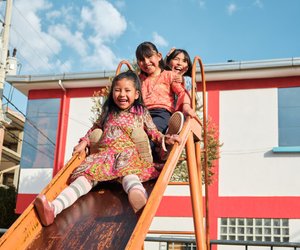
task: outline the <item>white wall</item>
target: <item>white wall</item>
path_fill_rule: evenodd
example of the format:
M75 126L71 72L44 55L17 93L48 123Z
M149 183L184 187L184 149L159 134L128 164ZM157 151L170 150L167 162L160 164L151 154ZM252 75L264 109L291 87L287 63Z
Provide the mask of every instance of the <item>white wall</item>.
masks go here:
M300 219L289 219L289 226L290 232L289 230L290 238L290 242L300 242Z
M91 109L93 105L92 98L90 97L86 97L84 98L72 98L70 101L69 117L68 124L67 136L66 140L65 163L71 158L73 149L78 143L79 139L85 135L87 131L91 128L92 124L91 120L90 120L93 116Z
M219 196L300 196L300 175L299 166L300 154L276 154L272 152L272 148L278 146L278 132L277 89L271 89L239 90L220 92L220 141L225 144L221 148L221 157L219 161Z

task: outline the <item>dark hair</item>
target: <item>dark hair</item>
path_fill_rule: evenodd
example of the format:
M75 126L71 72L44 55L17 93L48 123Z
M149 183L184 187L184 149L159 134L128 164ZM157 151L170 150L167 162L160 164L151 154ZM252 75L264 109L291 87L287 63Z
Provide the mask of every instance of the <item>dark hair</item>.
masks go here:
M144 59L150 57L154 54L159 52L157 48L153 43L149 42L144 42L139 45L138 46L136 50L136 57L137 61L144 61ZM163 58L159 61L159 66L162 71L164 71L165 67L164 63ZM142 73L146 75L147 75L146 73L141 70L141 74Z
M134 83L134 87L139 93L139 97L134 101L133 106L138 113L143 112L145 107L144 102L142 96L141 85L140 80L136 73L131 70L129 70L125 72L122 72L113 78L112 84L107 98L103 105L102 109L101 120L101 127L103 127L106 121L109 114L110 112L119 113L121 110L116 104L113 99L113 91L115 87L117 82L125 78L132 81Z
M183 53L184 55L185 60L186 60L188 65L188 69L187 72L184 73L184 76L190 76L191 78L192 72L192 62L189 55L187 51L183 49L175 49L171 54L167 56L165 60L166 68L166 69L170 70L170 69L169 65L171 60L175 58L178 54Z

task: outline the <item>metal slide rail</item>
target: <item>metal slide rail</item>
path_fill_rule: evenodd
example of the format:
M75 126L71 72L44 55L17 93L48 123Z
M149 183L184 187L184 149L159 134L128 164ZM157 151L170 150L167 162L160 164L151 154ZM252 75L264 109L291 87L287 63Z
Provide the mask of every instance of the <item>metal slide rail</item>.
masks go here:
M196 100L197 84L196 80L197 64L198 63L200 68L201 80L202 105L202 117L203 123L202 121L203 136L202 140L203 140L204 165L205 166L201 166L201 146L199 141L195 143L197 160L198 170L198 176L200 185L202 185L202 171L204 171L205 187L205 218L206 216L205 224L205 228L206 242L207 250L211 249L209 244L210 240L209 217L209 205L208 182L208 151L207 128L207 110L206 81L204 69L204 66L200 57L196 56L193 61L192 70L192 91L191 95L192 103L192 108L196 111ZM201 125L200 118L196 117L196 118Z
M0 250L15 249L26 249L26 248L42 230L42 226L35 211L33 201L27 208L13 224L0 239ZM82 162L85 157L85 152L78 155L74 155L64 167L58 173L44 189L41 193L46 195L47 199L51 201L67 186L67 181L74 168L78 166Z

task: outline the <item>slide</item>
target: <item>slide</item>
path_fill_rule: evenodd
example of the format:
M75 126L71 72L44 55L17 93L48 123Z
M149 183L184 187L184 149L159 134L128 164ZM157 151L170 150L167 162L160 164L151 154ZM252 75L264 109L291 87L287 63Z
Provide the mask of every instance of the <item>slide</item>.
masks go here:
M121 184L109 182L98 185L91 192L77 200L73 205L58 215L53 224L47 227L42 227L32 202L28 207L0 239L0 250L29 249L101 249L124 249L131 250L142 249L146 236L180 156L184 148L186 149L187 164L189 173L189 182L190 188L197 249L204 250L209 248L209 228L207 220L204 228L203 212L202 179L201 170L207 175L207 150L206 123L202 125L199 118L187 118L180 134L182 141L181 145L175 144L161 173L157 180L143 183L150 196L147 203L140 215L134 213L128 201L127 195L123 190ZM42 192L49 200L53 200L65 187L71 172L81 163L85 156L84 154L74 156L66 165L52 180ZM202 84L203 112L203 120L206 121L206 88L204 70L200 57L194 57L192 73L192 106L195 111L196 79L196 63L200 64ZM200 143L203 131L203 138L205 166L201 166L201 152ZM116 72L117 76L123 64L127 65L130 70L132 66L126 61L121 61ZM208 209L206 205L206 214L208 217ZM206 192L206 200L208 195Z
M43 227L40 223L32 203L0 239L0 249L65 249L141 249L153 218L154 217L177 162L190 134L194 137L201 138L201 124L194 119L188 119L185 123L181 135L183 141L181 145L175 145L172 150L159 178L155 181L151 181L144 183L145 187L150 195L146 206L140 214L135 215L128 201L127 195L123 190L121 184L116 182L112 182L102 183L94 188L91 192L77 200L72 206L58 215L53 224L47 227ZM49 200L53 200L62 189L66 186L66 182L73 169L81 163L85 156L85 155L74 156L43 191Z

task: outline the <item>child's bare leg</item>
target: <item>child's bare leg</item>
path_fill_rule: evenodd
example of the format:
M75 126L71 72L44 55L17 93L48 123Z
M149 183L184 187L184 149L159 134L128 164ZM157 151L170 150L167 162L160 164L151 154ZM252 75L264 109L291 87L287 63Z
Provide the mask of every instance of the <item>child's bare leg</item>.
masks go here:
M137 212L144 207L147 201L147 193L140 180L138 176L136 175L131 174L131 175L124 176L122 180L122 184L125 192L128 194L128 198L131 205L135 213Z
M54 219L60 212L73 204L77 199L83 195L87 194L92 188L93 184L83 176L80 176L73 182L61 192L55 200L51 202L47 201L45 195L39 195L36 199L34 203L41 221L44 226L47 226L53 223Z

